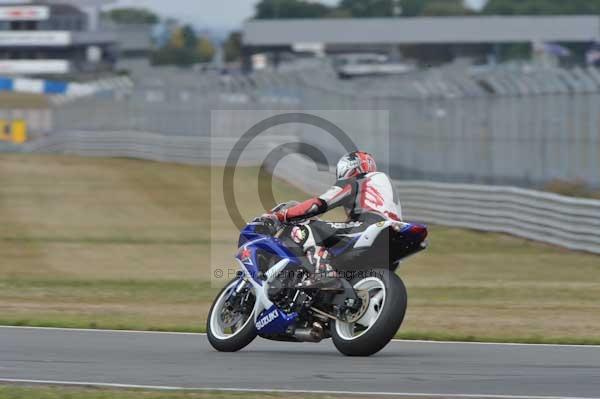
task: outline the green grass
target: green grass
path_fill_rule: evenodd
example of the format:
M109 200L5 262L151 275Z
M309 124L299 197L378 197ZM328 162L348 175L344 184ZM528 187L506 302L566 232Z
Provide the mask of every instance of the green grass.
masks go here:
M0 324L88 328L131 329L174 331L203 331L206 315L212 299L225 279L211 281L212 267L232 268L237 236L220 198L222 170L133 160L2 154L0 158ZM406 261L399 271L409 290L409 308L399 337L413 339L551 343L600 344L600 257L541 244L505 235L436 226L430 226L430 250ZM257 169L241 168L236 173L236 188L242 213L247 220L263 211L256 194ZM276 179L274 191L277 200L304 198L305 194Z
M159 391L137 390L125 389L121 390L92 388L81 388L75 387L71 388L57 387L20 387L16 386L0 385L0 398L5 399L121 399L234 399L291 398L323 399L328 398L334 398L339 396L323 395L295 394L257 393L241 392L190 391Z
M506 343L541 344L564 345L600 345L600 337L596 336L582 337L564 337L556 336L548 337L540 334L527 336L526 335L512 336L506 334L496 335L472 335L445 333L438 331L409 331L401 330L396 336L397 339L411 340L444 341L463 342L483 342Z
M0 93L0 107L4 109L45 109L49 107L49 97L44 95L38 94L15 92L5 92Z
M590 187L583 181L578 180L572 181L555 180L548 183L544 186L544 190L563 195L568 196L575 197L579 197L595 199L600 199L600 190L596 187L595 189Z

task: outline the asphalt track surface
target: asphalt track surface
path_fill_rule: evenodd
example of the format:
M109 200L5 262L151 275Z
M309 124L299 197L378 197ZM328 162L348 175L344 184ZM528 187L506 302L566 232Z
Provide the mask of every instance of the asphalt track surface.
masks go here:
M568 346L501 344L446 343L411 341L394 341L378 354L369 358L348 358L339 354L329 340L315 345L272 342L257 338L249 347L237 353L219 353L213 350L203 334L156 333L0 327L0 382L81 384L85 385L136 386L167 389L184 388L250 390L268 390L351 393L369 393L387 395L429 394L446 396L479 397L600 397L600 346Z

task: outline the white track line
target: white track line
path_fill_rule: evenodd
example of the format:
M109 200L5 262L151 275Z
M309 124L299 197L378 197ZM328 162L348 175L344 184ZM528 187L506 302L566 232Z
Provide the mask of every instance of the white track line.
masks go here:
M8 326L0 325L0 329L21 329L38 330L61 331L69 332L73 331L80 332L118 333L139 334L177 335L201 336L205 336L207 333L154 331L136 330L93 329L75 328L45 327L15 326ZM411 343L444 344L477 345L521 346L542 347L583 348L600 348L600 345L568 344L539 344L517 343L490 342L468 341L444 341L422 340L393 339L392 342Z
M66 386L91 387L126 389L138 389L172 391L198 391L262 393L303 394L337 395L358 396L381 396L414 397L449 398L462 398L507 399L600 399L600 398L586 397L548 396L514 395L477 394L425 393L401 392L364 392L333 390L304 390L282 389L252 389L236 388L192 387L162 386L93 382L58 381L50 380L16 379L6 378L0 378L0 383L53 385Z
M179 335L198 335L202 336L207 333L183 332L151 331L152 330L126 330L104 329L96 329L74 328L48 327L19 326L14 326L0 325L0 329L16 329L39 330L58 331L71 332L71 331L80 332L121 333L146 334Z

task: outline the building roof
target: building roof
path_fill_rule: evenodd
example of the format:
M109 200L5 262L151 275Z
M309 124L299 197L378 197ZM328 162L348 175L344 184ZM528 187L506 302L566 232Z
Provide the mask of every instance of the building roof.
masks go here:
M100 6L112 4L116 2L116 0L45 0L44 3L57 4L71 4L76 6L85 7L100 7Z
M391 18L335 19L251 20L245 23L243 30L243 40L245 45L256 46L287 46L296 43L354 44L386 44L478 43L521 42L543 41L570 42L591 41L600 39L600 16L488 16L474 17L439 17Z
M51 15L61 15L84 14L77 5L76 3L70 3L67 1L45 1L39 0L26 3L22 2L4 3L0 4L0 8L3 7L46 7L51 10Z

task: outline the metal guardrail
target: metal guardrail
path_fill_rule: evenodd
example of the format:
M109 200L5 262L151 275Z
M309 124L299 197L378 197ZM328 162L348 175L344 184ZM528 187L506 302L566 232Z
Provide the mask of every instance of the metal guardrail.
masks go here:
M232 138L220 138L214 141L210 137L198 136L169 136L147 132L131 131L115 131L105 132L81 130L56 134L39 138L18 146L8 146L0 147L0 151L11 152L15 151L27 153L67 154L92 157L129 157L161 162L170 162L197 165L224 165L238 139ZM249 143L240 154L239 166L253 166L260 163L271 149L283 143L290 142L291 138L284 136L264 136L256 139Z
M504 186L487 186L406 181L396 183L407 217L428 222L445 225L472 228L477 230L502 232L538 241L578 250L600 253L600 201L570 198L558 195Z
M403 209L404 218L415 221L495 232L502 232L575 250L582 250L600 254L600 201L567 197L554 194L512 187L441 183L417 181L395 181ZM165 162L205 165L223 165L237 139L233 138L223 138L172 136L133 131L103 132L75 131L42 138L19 146L19 150L24 152L77 154L83 156L130 157ZM322 193L333 181L333 172L319 172L312 162L298 155L288 155L276 165L267 165L275 175L312 194ZM260 165L271 150L279 145L291 141L289 137L265 136L252 141L243 152L239 166ZM15 149L11 146L4 149L10 151Z

